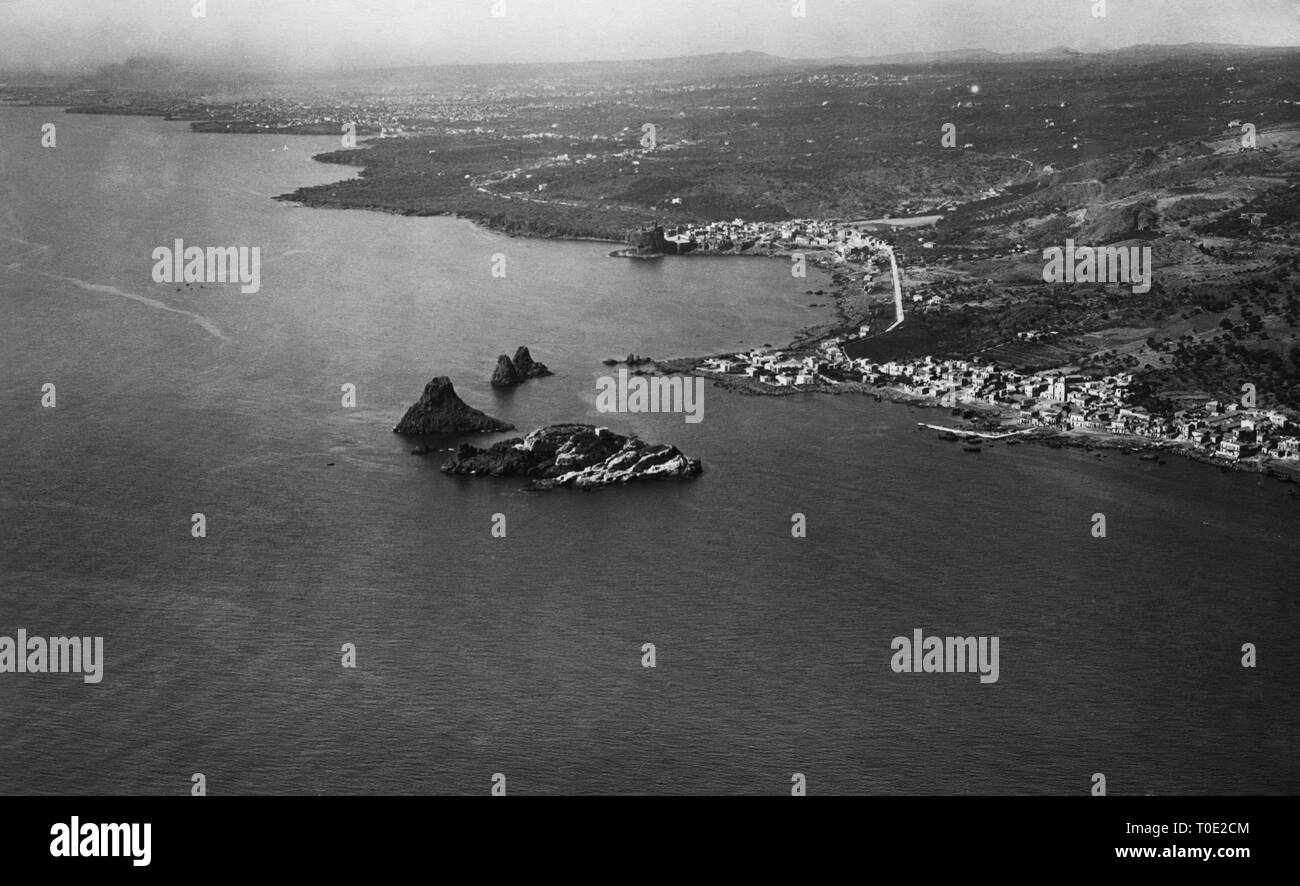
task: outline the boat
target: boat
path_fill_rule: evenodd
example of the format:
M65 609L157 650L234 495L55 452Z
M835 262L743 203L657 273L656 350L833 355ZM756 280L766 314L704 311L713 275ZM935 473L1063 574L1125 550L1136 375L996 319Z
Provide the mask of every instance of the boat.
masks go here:
M967 445L963 447L963 451L968 453L977 454L982 453L982 447L978 445L972 445Z

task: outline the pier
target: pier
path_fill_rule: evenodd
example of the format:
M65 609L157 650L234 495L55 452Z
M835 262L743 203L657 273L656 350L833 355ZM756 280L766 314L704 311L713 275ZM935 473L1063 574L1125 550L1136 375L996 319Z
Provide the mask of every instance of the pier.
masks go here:
M1017 436L1028 433L1034 429L1027 428L1005 433L996 433L946 427L922 422L918 422L918 427L952 434L962 437L978 437L989 440L998 440Z

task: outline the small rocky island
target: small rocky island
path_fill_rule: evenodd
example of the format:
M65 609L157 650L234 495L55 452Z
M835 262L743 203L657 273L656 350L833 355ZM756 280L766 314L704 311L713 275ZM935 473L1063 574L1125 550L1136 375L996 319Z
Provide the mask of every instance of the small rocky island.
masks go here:
M625 359L621 360L614 358L610 358L603 361L604 365L613 366L623 364L633 368L640 366L651 364L655 362L652 358L644 357L633 354L629 354Z
M514 426L500 421L465 404L456 393L450 378L437 376L428 383L420 400L412 406L394 429L395 434L416 435L443 433L497 432L513 430Z
M568 424L537 429L525 437L502 441L484 450L464 443L441 469L446 474L481 476L522 476L531 480L530 488L541 489L568 487L588 489L650 479L693 479L702 473L701 461L686 456L673 446L662 444L648 444L635 437L625 437L609 430L588 425Z
M492 386L497 388L512 387L531 379L554 375L545 365L534 361L529 350L525 345L517 349L513 360L506 355L500 355L497 366L491 379Z

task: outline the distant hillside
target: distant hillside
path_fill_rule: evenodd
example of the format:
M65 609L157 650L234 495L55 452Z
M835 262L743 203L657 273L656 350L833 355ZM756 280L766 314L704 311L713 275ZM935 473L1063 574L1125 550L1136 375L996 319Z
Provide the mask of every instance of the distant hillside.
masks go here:
M613 82L685 82L770 74L807 67L807 62L782 58L758 52L742 52L642 60L557 63L528 63L449 65L361 70L303 75L302 79L325 87L334 83L357 85L381 84L392 88L473 84L516 83L534 80L602 84Z
M1166 46L1138 46L1101 53L1088 53L1062 46L1038 52L1006 54L983 50L960 50L926 53L907 53L876 57L786 58L759 52L743 52L641 60L562 63L526 63L428 66L424 67L377 69L304 75L301 79L323 87L338 85L413 88L471 84L484 85L538 81L558 81L596 85L710 81L831 67L920 66L955 64L989 64L1054 61L1121 65L1207 57L1277 57L1300 52L1300 48L1255 47L1224 44L1190 44Z
M1192 43L1172 45L1140 45L1102 52L1089 52L1061 46L1035 52L1017 53L1000 53L979 49L905 53L871 57L845 57L818 60L806 59L801 63L809 65L863 66L890 65L994 64L1001 63L1063 61L1113 64L1140 64L1177 59L1192 59L1208 57L1230 57L1234 58L1273 57L1300 52L1300 47L1263 47L1229 44Z
M1060 63L1132 65L1173 60L1279 58L1300 53L1300 47L1261 47L1201 43L1164 46L1145 45L1092 54L1063 46L1032 53L1003 54L980 49L896 54L888 56L790 59L759 52L743 52L640 60L551 63L518 63L430 66L306 72L289 75L267 71L252 72L164 57L139 57L68 78L72 88L172 92L234 92L263 86L386 90L516 86L530 82L598 86L722 81L831 67L986 65L1021 63ZM20 82L14 75L0 75L0 79Z
M237 67L227 70L209 65L199 66L187 61L158 56L132 58L122 63L102 67L92 72L74 77L69 84L69 88L153 92L199 92L242 87L271 80L270 76L245 73Z

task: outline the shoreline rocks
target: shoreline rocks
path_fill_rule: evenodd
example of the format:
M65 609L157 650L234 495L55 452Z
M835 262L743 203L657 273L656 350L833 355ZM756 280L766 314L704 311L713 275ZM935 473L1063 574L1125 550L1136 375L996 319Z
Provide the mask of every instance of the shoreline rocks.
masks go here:
M408 409L405 415L394 429L395 433L406 435L418 435L444 433L496 432L513 430L514 426L503 422L469 406L457 395L450 379L446 377L436 377L427 384L420 400Z
M610 358L603 361L603 365L610 366L625 365L632 368L640 366L649 365L655 363L654 359L633 354L629 354L625 359Z
M534 361L527 346L521 346L517 350L513 359L504 354L499 356L497 366L491 378L491 385L497 388L512 387L531 379L554 375L544 364Z
M589 489L651 479L694 479L702 473L701 461L686 456L674 446L663 444L648 444L636 438L619 435L608 429L578 423L540 428L523 437L502 441L486 449L463 443L441 468L442 473L471 476L522 476L528 478L532 489L567 487Z
M510 358L503 354L498 357L498 363L489 383L495 388L510 387L520 384L522 380L519 376Z

